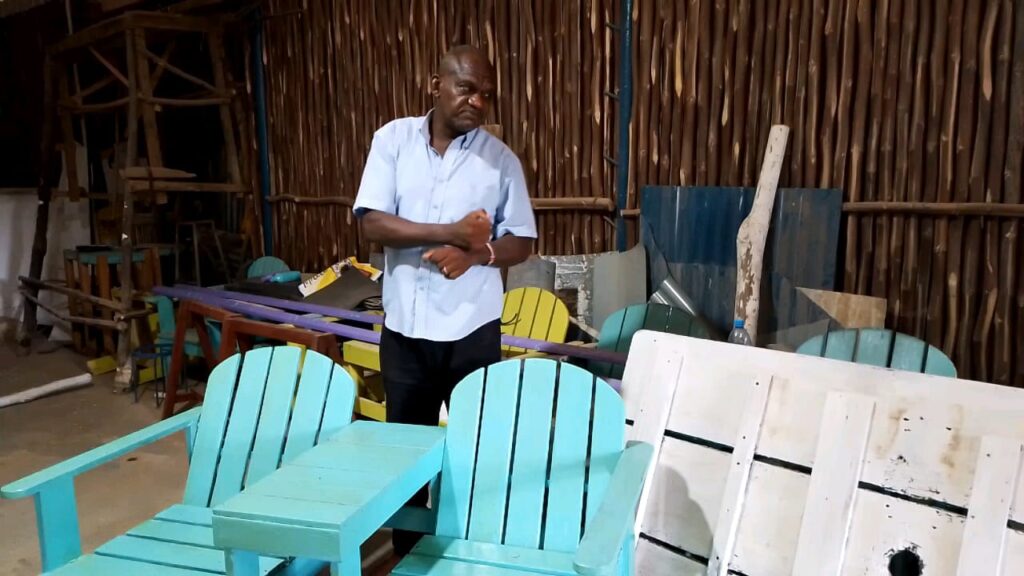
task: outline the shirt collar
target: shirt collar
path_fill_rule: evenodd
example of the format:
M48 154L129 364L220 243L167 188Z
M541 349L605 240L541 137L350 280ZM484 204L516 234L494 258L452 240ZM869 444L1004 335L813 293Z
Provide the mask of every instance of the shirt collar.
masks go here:
M465 150L471 145L482 128L478 127L454 139L452 143L460 149ZM430 109L423 118L420 131L428 145L430 144L430 122L434 109Z

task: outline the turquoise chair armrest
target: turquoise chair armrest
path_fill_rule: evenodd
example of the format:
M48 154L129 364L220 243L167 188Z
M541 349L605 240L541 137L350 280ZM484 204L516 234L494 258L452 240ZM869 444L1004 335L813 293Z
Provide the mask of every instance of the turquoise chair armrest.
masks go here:
M653 448L650 444L641 442L629 442L616 465L605 494L597 513L586 530L575 555L574 566L577 573L590 576L612 574L617 568L620 552L627 537L632 531L637 507L653 455Z
M154 424L113 441L78 455L8 484L0 488L0 498L15 499L31 496L55 481L74 476L97 467L148 444L182 430L190 429L198 420L200 412L200 406Z

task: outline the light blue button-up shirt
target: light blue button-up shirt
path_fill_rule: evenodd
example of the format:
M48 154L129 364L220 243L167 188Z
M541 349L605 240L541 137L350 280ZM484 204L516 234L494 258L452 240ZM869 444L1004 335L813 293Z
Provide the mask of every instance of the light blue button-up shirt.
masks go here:
M357 217L371 210L395 214L404 219L418 223L443 224L456 222L474 210L485 209L494 225L493 238L509 235L537 238L536 225L521 165L517 157L503 142L481 129L474 130L454 140L442 156L430 146L428 116L404 118L389 122L375 133L354 207ZM448 280L433 263L423 261L423 255L430 247L386 248L383 293L386 327L411 338L439 341L460 340L488 322L501 318L503 302L503 288L499 268L475 265L457 279Z

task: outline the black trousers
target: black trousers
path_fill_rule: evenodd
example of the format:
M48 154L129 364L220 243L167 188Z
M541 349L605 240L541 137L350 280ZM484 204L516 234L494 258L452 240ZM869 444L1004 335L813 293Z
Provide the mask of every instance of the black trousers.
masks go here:
M479 328L461 340L446 342L438 342L411 338L384 328L381 336L380 351L382 377L386 396L386 414L388 422L427 425L437 425L442 401L447 407L453 388L464 378L478 369L500 361L500 320L494 320ZM406 555L422 535L413 532L394 530L393 543L396 553ZM412 505L427 505L428 493L425 487L408 503Z

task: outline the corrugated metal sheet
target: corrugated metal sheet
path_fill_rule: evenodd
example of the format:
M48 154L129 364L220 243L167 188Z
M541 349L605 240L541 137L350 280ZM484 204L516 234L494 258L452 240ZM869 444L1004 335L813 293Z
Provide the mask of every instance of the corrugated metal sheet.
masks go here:
M733 319L736 272L736 236L741 222L749 213L755 194L755 188L686 187L648 186L642 190L641 217L641 239L651 255L649 271L652 288L656 289L669 274L691 297L702 315L716 329L727 334ZM838 245L842 195L839 189L780 189L777 194L765 254L765 269L762 283L760 331L765 338L761 343L775 342L771 334L797 326L809 325L828 319L814 305L796 291L796 286L834 291L836 284Z

